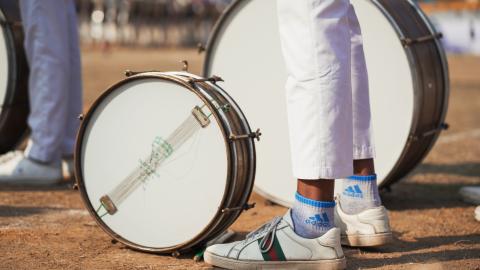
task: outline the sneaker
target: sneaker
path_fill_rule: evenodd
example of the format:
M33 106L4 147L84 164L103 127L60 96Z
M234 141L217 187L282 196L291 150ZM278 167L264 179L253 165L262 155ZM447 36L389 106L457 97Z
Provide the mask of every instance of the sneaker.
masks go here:
M362 213L350 215L343 212L338 197L335 209L335 226L341 229L341 241L342 245L357 247L369 247L385 245L393 240L392 233L390 228L388 214L386 208L382 206L376 207L362 211Z
M37 162L28 158L20 151L12 151L0 156L0 183L13 184L49 185L60 182L62 179L61 162L49 163L43 163Z
M66 179L73 179L74 177L74 159L73 155L69 155L67 156L63 156L62 159L62 172Z
M461 195L463 201L476 205L480 205L480 186L465 186L467 187L463 187L459 190L459 194Z
M346 261L340 243L340 230L337 228L333 228L320 237L313 239L309 239L303 238L294 233L290 209L284 217L276 217L270 222L264 225L255 231L247 235L246 240L225 244L219 244L213 245L207 248L204 255L205 262L214 266L230 269L323 269L327 270L346 269Z

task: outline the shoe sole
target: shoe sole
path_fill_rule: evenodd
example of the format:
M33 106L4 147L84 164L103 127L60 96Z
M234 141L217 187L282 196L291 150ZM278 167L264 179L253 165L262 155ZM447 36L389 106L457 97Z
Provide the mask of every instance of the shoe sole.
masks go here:
M206 263L214 266L223 268L228 269L303 269L308 270L312 269L319 270L342 270L346 268L346 260L343 256L343 258L327 260L303 261L243 261L231 259L220 256L210 253L207 250L204 254L204 259Z
M357 247L370 247L381 246L393 242L393 237L391 232L386 233L382 233L370 235L363 234L341 235L341 244L346 246Z

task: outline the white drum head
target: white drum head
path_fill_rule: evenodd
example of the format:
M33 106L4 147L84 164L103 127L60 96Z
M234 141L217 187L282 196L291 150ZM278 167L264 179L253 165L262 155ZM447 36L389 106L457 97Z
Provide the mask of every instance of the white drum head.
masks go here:
M8 67L9 67L8 48L7 44L6 35L4 26L0 26L0 105L3 105L7 91L8 83L9 72ZM0 21L4 20L4 15L0 9ZM0 106L0 114L2 109L3 106Z
M157 171L157 176L153 176L127 197L121 205L117 205L118 211L113 215L107 214L101 218L103 223L122 238L139 246L150 248L162 248L169 247L189 241L205 229L215 216L222 201L227 181L227 154L224 137L215 120L212 116L210 125L199 130L166 160ZM127 82L111 93L104 99L89 118L82 143L81 170L88 199L94 209L99 208L101 197L110 191L139 166L140 160L148 156L152 150L152 143L158 135L165 140L191 113L193 108L204 104L201 99L184 87L168 81L151 78L144 78ZM203 111L210 114L209 108L205 107Z
M236 10L231 13L228 20L222 25L213 42L213 46L206 62L205 76L214 74L221 75L225 81L223 86L242 107L246 116L253 125L261 127L263 135L261 143L257 145L257 154L256 191L272 201L288 206L293 201L296 184L295 178L292 174L290 159L285 96L285 84L287 75L280 46L275 0L247 0L239 4ZM377 154L375 162L380 185L383 180L394 167L400 157L408 138L413 116L413 83L408 59L393 26L379 9L369 0L352 0L362 28L369 76L371 103L373 117L374 133Z

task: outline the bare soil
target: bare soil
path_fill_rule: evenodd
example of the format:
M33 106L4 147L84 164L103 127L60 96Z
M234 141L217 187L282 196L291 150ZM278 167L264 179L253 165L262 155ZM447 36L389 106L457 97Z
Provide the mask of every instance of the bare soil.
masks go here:
M473 219L474 206L461 202L457 189L464 185L480 185L480 64L480 57L454 56L449 58L451 71L452 87L450 105L447 121L452 127L442 134L439 141L421 165L404 180L382 195L384 203L390 211L391 222L396 239L390 246L373 249L345 249L350 269L480 269L480 223ZM177 258L137 252L115 242L99 228L84 208L78 192L71 189L72 182L67 181L62 185L46 188L0 186L0 269L210 269L204 262L193 262L191 254ZM83 54L85 101L85 110L89 107L96 97L110 85L123 78L123 70L179 70L182 66L179 60L189 59L191 71L199 75L203 56L192 50L176 50L114 49L106 52L94 49L84 49ZM276 215L283 215L286 209L270 203L254 193L251 200L257 203L257 207L244 213L232 227L240 237Z

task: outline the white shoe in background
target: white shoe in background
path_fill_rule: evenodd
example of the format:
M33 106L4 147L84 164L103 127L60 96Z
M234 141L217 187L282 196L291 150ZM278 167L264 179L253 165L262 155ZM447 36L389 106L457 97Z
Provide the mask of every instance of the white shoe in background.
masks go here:
M205 262L212 265L228 269L321 269L328 270L345 269L346 265L346 261L340 243L340 230L337 228L333 228L320 237L313 239L308 239L298 236L294 231L290 211L283 217L276 217L270 222L248 235L245 240L226 244L218 244L208 247L204 255Z
M0 156L0 183L35 185L48 185L57 183L63 180L60 160L59 162L45 163L34 161L28 158L20 151L12 151Z
M459 191L460 196L461 195L463 201L476 205L480 205L480 186L464 186L466 187L462 187Z
M62 159L62 171L65 178L66 179L74 179L74 159L73 155L69 155L67 156L63 156Z
M350 215L343 212L338 197L335 208L335 226L341 229L341 241L342 245L357 247L368 247L385 245L393 240L387 211L383 206L376 207L365 210L358 214L354 214Z

